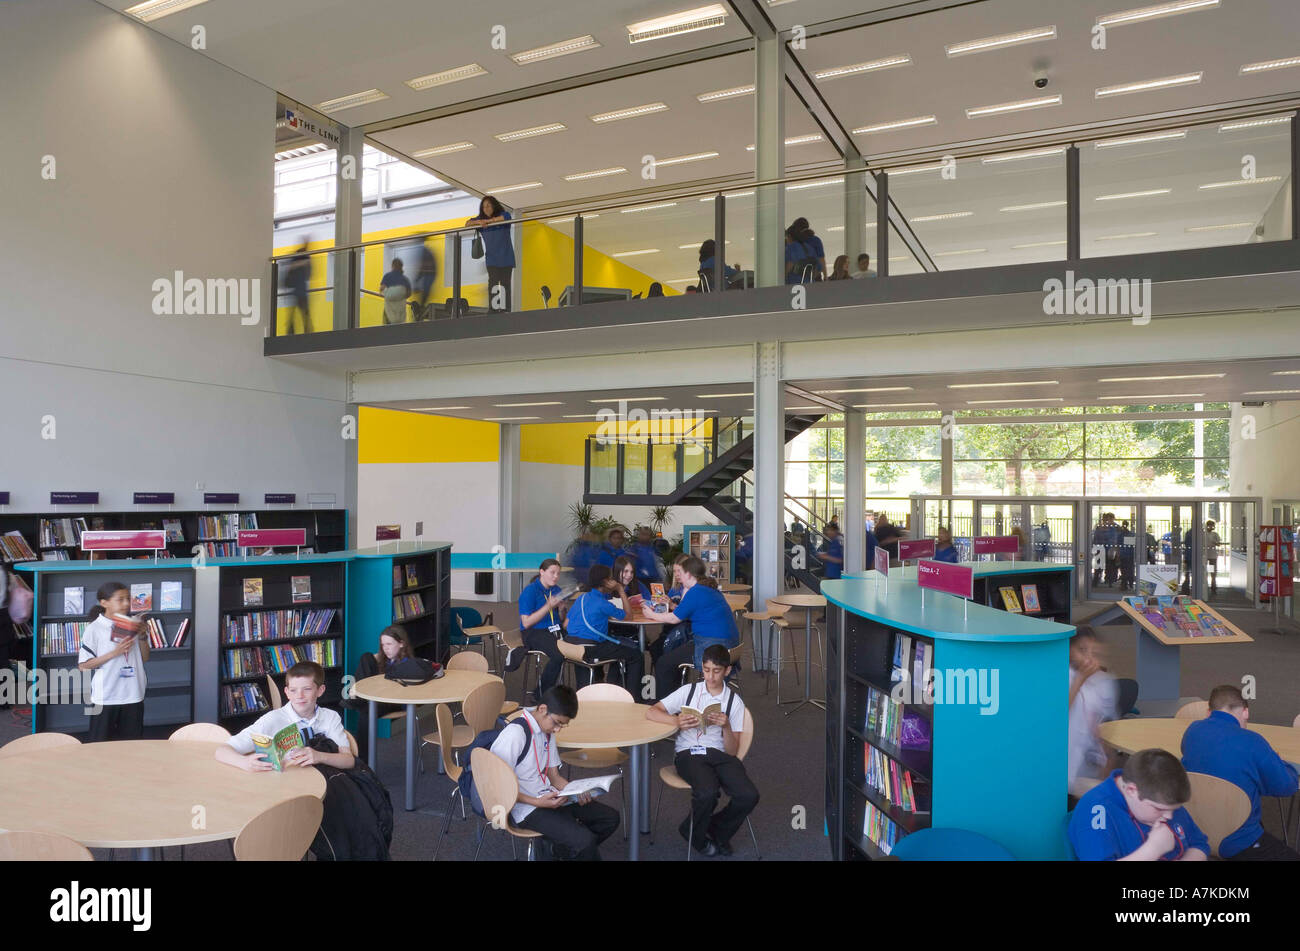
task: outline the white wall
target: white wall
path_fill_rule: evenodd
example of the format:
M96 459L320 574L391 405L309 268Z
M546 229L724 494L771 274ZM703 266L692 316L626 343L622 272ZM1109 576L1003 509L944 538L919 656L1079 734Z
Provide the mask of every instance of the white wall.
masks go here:
M3 209L0 213L0 287L5 305L0 351L0 487L12 493L12 510L47 510L49 490L99 490L104 507L127 507L132 490L175 490L179 506L199 506L202 481L209 491L237 491L260 506L262 491L332 492L344 500L344 448L340 426L345 394L342 375L263 358L267 300L258 300L263 323L244 327L237 316L158 316L153 313L154 281L182 270L186 277L261 280L260 293L268 295L275 101L274 92L90 0L12 0L0 4L0 89L4 89ZM44 156L53 156L54 178L42 178Z
M1300 500L1300 401L1278 401L1259 407L1244 407L1240 404L1233 404L1230 438L1230 491L1232 495L1257 496L1263 499L1262 523L1272 519L1272 507L1275 500ZM1247 416L1254 418L1248 423Z

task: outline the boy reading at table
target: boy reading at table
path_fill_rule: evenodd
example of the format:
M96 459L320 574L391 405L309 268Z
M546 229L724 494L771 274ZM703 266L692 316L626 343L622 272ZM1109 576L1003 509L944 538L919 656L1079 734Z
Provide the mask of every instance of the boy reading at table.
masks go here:
M537 707L524 710L522 715L502 729L490 748L493 754L512 765L518 781L518 798L510 813L515 826L541 833L557 859L600 861L599 845L619 828L618 811L594 800L587 792L574 799L557 795L569 782L559 774L560 754L553 737L578 714L578 699L574 690L564 685L556 685L544 692Z
M691 834L691 845L705 855L731 855L730 839L758 803L759 794L736 755L744 727L744 702L724 681L730 670L729 650L718 643L704 649L702 661L703 682L683 685L647 710L646 719L679 727L675 742L675 768L692 789L691 815L678 828L684 839ZM721 790L731 799L721 811L713 812ZM693 833L689 830L693 816Z
M1176 757L1162 749L1144 749L1133 754L1122 769L1115 769L1108 778L1081 797L1069 821L1066 834L1078 858L1083 861L1206 861L1210 850L1207 838L1195 824L1183 806L1191 797L1191 787L1185 770Z
M264 714L254 723L217 748L216 760L250 771L263 771L275 768L255 748L253 734L273 737L289 724L296 724L302 735L303 745L287 753L286 764L294 766L321 764L344 770L352 769L355 763L341 718L335 711L316 705L326 688L324 669L313 661L300 661L292 666L285 675L285 694L290 703ZM316 750L307 745L313 736L325 735L337 745L338 753L327 753Z

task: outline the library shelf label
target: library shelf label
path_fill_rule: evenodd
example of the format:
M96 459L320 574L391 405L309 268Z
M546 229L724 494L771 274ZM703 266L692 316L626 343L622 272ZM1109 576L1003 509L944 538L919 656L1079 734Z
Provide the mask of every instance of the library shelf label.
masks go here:
M929 537L928 539L900 540L898 544L898 557L900 561L904 561L925 558L933 558L935 554L935 539Z
M83 504L97 505L99 501L99 492L73 492L65 491L59 492L51 491L50 496L50 505Z
M133 504L137 505L146 504L166 504L170 505L175 503L175 492L133 492Z
M150 550L165 549L167 545L166 532L160 530L106 531L82 531L81 536L81 546L84 551L123 550Z
M972 539L972 549L974 554L1018 553L1020 546L1019 538L1013 534L1008 536L985 536Z
M296 504L296 493L265 493L264 498L264 504Z
M968 599L973 598L973 586L974 572L970 566L925 560L919 560L918 565L917 583L920 587L952 594Z
M889 552L882 547L876 547L874 554L874 564L875 570L883 576L887 577L889 569Z
M401 526L400 525L380 525L376 527L376 541L395 540L400 540L401 536Z
M239 500L239 493L229 493L205 492L203 498L204 504L238 504Z
M237 532L237 543L238 547L291 546L301 547L306 545L306 528L284 528L282 529L242 529Z

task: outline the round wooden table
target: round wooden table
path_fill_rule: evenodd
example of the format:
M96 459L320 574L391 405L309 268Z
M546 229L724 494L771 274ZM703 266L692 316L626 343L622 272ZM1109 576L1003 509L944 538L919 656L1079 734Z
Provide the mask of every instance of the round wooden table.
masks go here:
M731 593L748 592L752 591L752 586L747 584L726 582L718 584L718 589L724 593Z
M56 833L77 841L89 848L136 848L141 859L151 859L158 847L232 839L253 818L282 801L304 795L324 798L326 779L315 768L290 768L284 771L249 772L215 760L216 743L133 740L62 746L6 757L0 770L0 829Z
M827 603L826 598L818 594L808 594L792 593L770 598L773 603L805 608L806 628L805 659L805 695L802 699L787 701L780 699L778 682L778 704L795 703L794 708L786 713L787 716L807 705L813 705L825 711L827 704L811 697L811 674L812 609L818 607L825 608ZM780 639L778 631L777 646L777 664L780 665Z
M646 650L646 629L653 626L662 626L665 622L656 616L655 612L643 610L640 614L630 615L621 620L610 620L615 624L625 624L637 626L638 630L640 649L643 654Z
M628 780L630 793L630 811L634 828L629 836L629 860L636 861L639 857L639 837L635 831L650 832L649 815L649 767L648 744L675 734L676 727L646 719L647 705L612 701L580 701L578 716L556 734L557 747L569 749L629 748L630 775Z
M1122 751L1130 753L1143 749L1154 748L1163 749L1181 758L1181 743L1185 729L1196 720L1171 718L1135 718L1107 722L1100 725L1099 732L1102 740ZM1263 724L1249 724L1247 728L1263 736L1284 761L1300 764L1300 731L1292 727Z
M382 703L404 705L406 710L405 796L405 810L415 810L415 784L418 737L419 732L416 708L420 705L462 702L472 690L483 684L501 679L493 675L467 670L446 670L442 676L426 683L407 686L379 675L362 679L353 686L352 696L369 701L368 745L368 764L374 771L376 752L377 704Z

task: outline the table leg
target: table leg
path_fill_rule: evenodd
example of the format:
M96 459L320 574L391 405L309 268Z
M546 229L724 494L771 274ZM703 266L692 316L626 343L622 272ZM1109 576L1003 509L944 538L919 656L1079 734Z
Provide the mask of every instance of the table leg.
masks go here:
M417 709L415 704L406 704L406 748L405 771L405 809L412 812L415 808L415 784L418 724L416 719Z
M782 701L778 699L778 703L797 703L792 709L786 712L786 717L800 709L805 705L812 705L825 711L826 706L824 702L811 697L811 644L812 630L811 607L806 616L805 669L805 697L797 701Z
M157 860L157 850L154 846L136 849L136 858L140 861L153 861Z
M1180 696L1180 650L1178 646L1162 644L1134 622L1137 633L1137 677L1140 687L1139 701L1176 701Z
M376 769L377 715L377 701L369 700L369 717L367 727L368 750L367 755L368 765L373 773Z
M639 861L639 831L642 808L642 776L640 752L644 747L633 746L629 757L630 775L630 796L628 821L632 824L628 838L628 857L630 861Z

